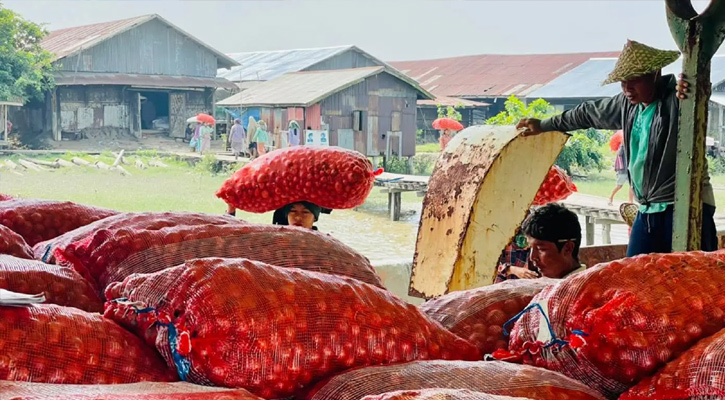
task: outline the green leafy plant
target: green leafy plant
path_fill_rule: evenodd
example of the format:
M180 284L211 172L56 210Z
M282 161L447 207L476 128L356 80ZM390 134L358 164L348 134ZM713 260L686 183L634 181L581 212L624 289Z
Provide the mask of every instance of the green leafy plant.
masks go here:
M52 55L40 47L40 42L47 32L43 27L24 19L18 14L4 7L0 4L0 100L42 101L44 97L44 91L54 88L54 82L52 74Z
M449 106L445 107L441 105L437 105L437 110L438 118L448 118L453 119L457 121L462 121L462 116L458 109L463 107L460 104L455 106Z

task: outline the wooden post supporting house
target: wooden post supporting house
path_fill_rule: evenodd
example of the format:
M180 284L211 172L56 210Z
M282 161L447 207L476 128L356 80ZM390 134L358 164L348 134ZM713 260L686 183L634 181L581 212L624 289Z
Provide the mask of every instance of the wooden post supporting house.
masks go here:
M701 241L703 173L706 167L705 146L708 118L708 102L711 92L710 73L712 57L725 39L725 0L712 0L708 7L699 15L692 5L690 0L666 0L667 17L669 26L676 43L683 54L683 74L693 82L688 98L680 102L680 109L675 186L676 190L673 226L673 251L688 251L699 250Z

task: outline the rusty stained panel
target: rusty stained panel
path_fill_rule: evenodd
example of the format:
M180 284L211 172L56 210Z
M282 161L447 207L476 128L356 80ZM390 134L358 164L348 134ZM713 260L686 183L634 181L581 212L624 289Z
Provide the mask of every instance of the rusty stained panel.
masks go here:
M619 52L600 52L594 53L532 55L479 55L432 60L395 62L389 63L394 67L405 72L410 77L420 82L432 81L421 86L429 90L438 96L480 98L481 97L498 97L522 94L547 83L592 58L609 57L618 57ZM438 77L434 80L430 80L434 76Z

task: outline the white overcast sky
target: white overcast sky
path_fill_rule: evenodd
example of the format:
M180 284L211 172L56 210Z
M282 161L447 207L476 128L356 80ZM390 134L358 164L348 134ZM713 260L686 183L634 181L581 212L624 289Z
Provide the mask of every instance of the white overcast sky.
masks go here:
M212 1L53 0L1 0L4 6L20 13L27 19L46 24L50 30L132 17L145 14L159 14L193 35L224 52L236 52L321 47L353 44L386 61L412 60L487 53L517 54L604 51L620 50L628 37L657 47L676 49L665 20L664 0L555 1L429 0L364 0ZM708 2L694 2L698 9L704 9Z

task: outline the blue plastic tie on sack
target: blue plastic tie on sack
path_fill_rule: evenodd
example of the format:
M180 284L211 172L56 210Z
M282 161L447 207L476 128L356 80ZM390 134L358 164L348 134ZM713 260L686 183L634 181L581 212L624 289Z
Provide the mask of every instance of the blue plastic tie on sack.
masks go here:
M528 306L523 310L513 317L503 325L503 332L506 337L510 336L510 333L508 329L509 326L514 323L524 315L529 312L533 309L538 309L541 313L547 325L550 335L552 338L551 342L543 348L548 348L554 346L558 346L559 350L563 346L568 344L568 341L558 339L555 333L548 317L544 312L544 311L540 304L534 303Z
M190 362L184 357L177 352L177 342L178 336L177 331L173 323L162 323L157 320L152 324L157 324L165 327L168 329L169 341L169 345L174 363L179 377L182 381L186 381L190 370ZM152 313L155 313L158 318L157 310L155 308L151 307L140 308L133 304L131 304L137 314ZM124 302L129 300L126 298L118 298L111 302Z
M44 263L48 263L48 260L50 255L50 251L52 247L52 245L51 244L47 245L47 246L43 256L40 260Z
M173 359L179 376L182 381L186 381L190 370L190 361L178 353L177 348L177 343L178 335L175 326L171 323L167 324L161 324L168 328L169 339L169 343L171 350Z

